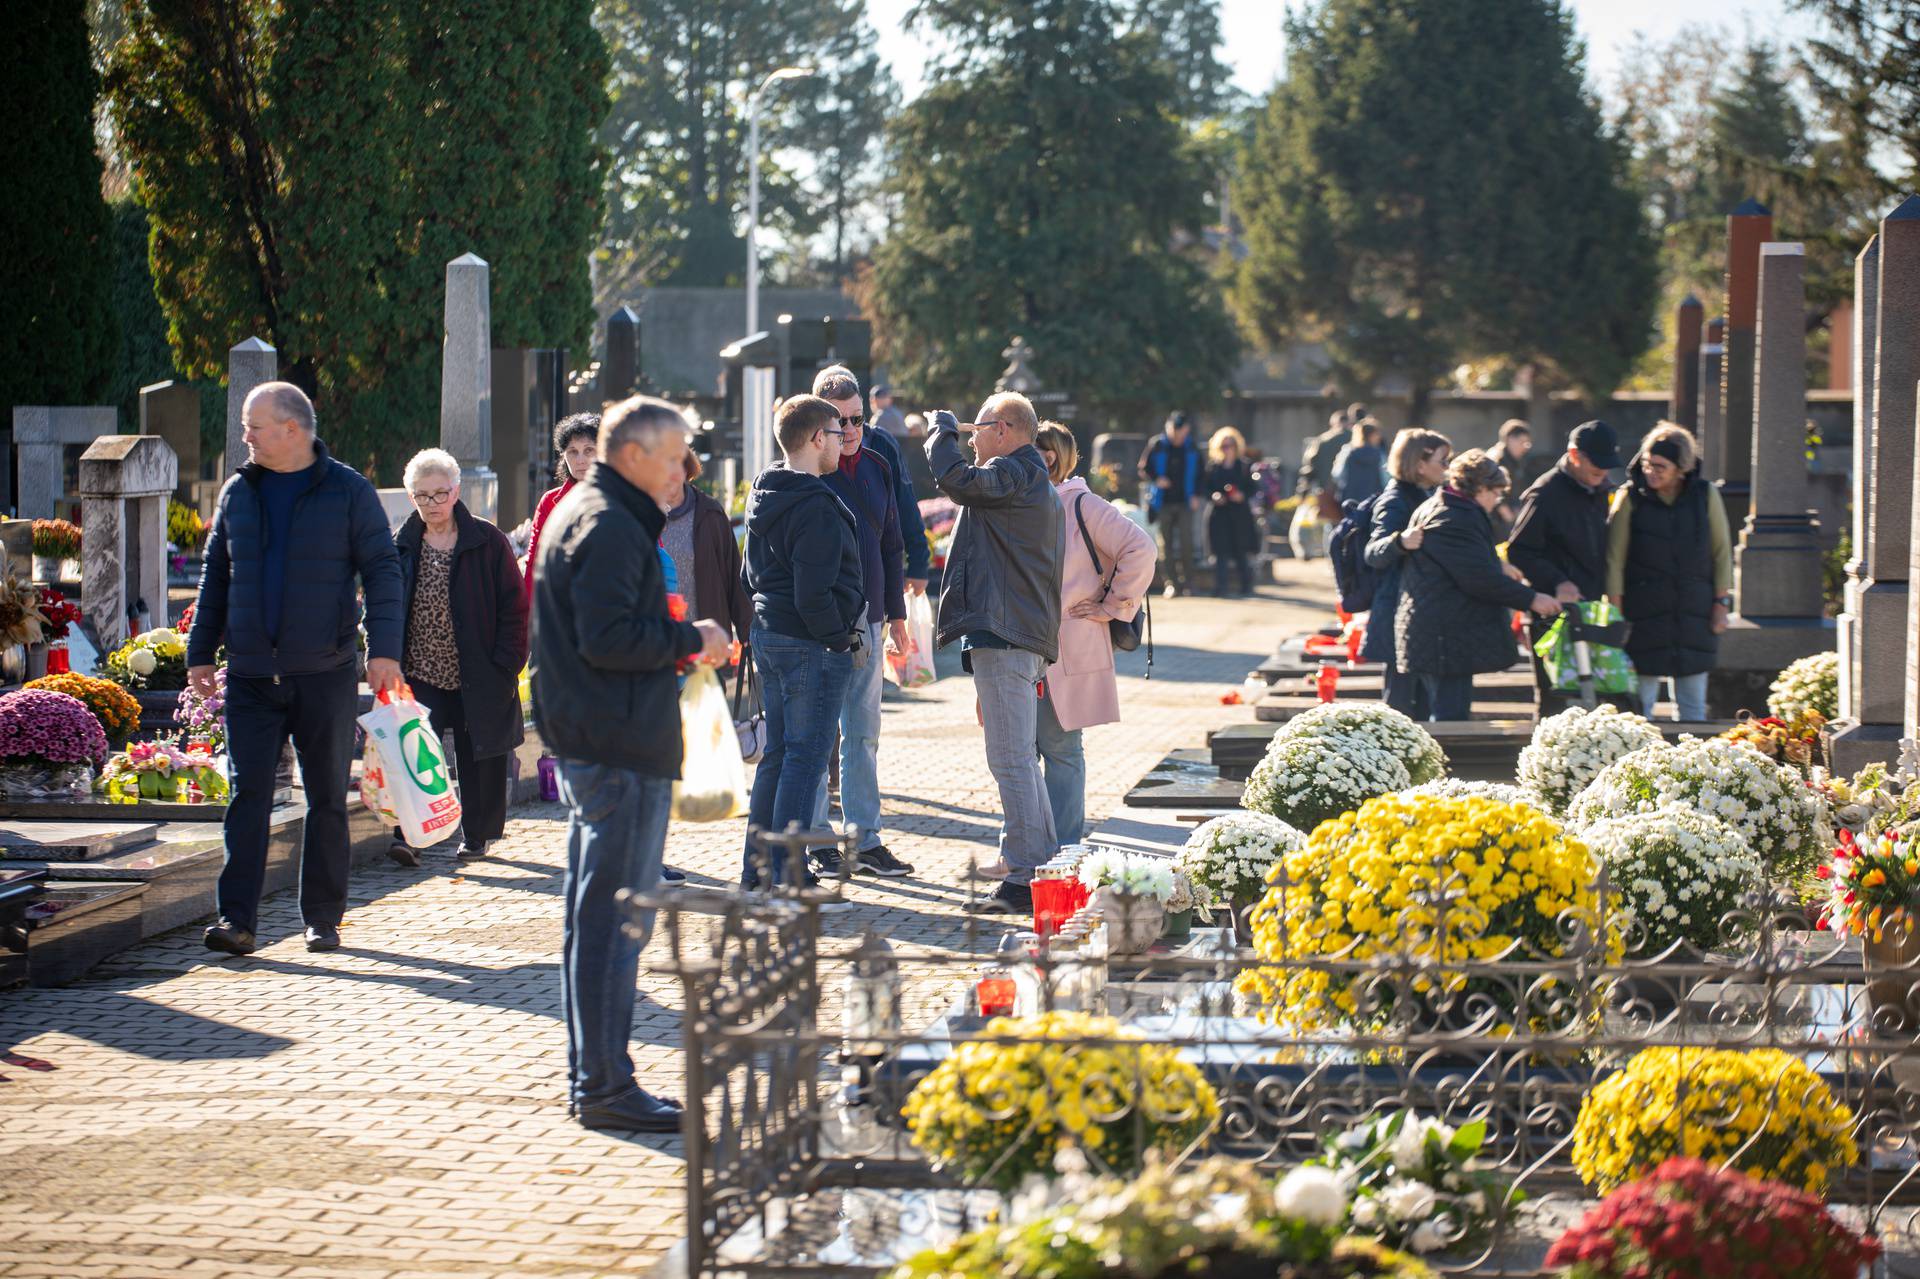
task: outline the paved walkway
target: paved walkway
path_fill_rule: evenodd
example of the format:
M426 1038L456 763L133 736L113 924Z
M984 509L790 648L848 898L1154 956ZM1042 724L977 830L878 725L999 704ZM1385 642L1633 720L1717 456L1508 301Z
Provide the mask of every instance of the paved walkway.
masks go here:
M583 1131L566 1120L557 963L565 819L557 805L516 809L495 858L471 867L434 854L415 872L386 867L358 874L340 953L306 954L290 894L270 901L260 922L264 948L248 960L214 960L191 928L139 946L71 988L0 995L0 1136L0 1276L32 1276L586 1276L643 1270L682 1235L683 1169L678 1138L624 1139ZM986 772L967 679L954 676L887 705L880 767L893 848L919 869L908 881L854 881L855 910L828 918L836 938L873 926L912 946L958 941L959 878L968 859L990 860L999 802ZM1206 729L1250 713L1219 704L1282 633L1315 616L1301 590L1269 587L1259 602L1177 601L1157 609L1155 678L1123 680L1125 723L1088 732L1090 820L1097 821L1167 749L1200 744ZM681 1091L675 982L643 963L634 1052L644 1081L676 1095ZM668 859L703 880L735 877L742 823L673 829ZM1122 671L1137 677L1145 653L1123 656ZM1301 578L1322 594L1318 564Z

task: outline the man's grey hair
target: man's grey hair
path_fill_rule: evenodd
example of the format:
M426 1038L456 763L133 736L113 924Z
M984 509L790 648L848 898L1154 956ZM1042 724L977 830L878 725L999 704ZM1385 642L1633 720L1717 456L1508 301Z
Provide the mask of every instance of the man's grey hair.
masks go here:
M274 422L291 422L311 436L316 432L316 418L311 400L297 385L283 381L261 383L248 394L245 404L259 406Z
M684 410L669 401L644 395L636 395L608 407L602 417L598 438L598 453L604 459L611 459L621 448L634 443L644 450L652 451L663 434L673 432L684 446L692 427Z
M812 394L826 400L841 401L861 398L861 388L858 378L845 366L835 365L821 370L813 381Z
M417 453L408 461L403 474L403 484L409 491L413 491L418 480L427 475L445 475L457 489L462 475L460 464L453 455L440 448L428 448Z

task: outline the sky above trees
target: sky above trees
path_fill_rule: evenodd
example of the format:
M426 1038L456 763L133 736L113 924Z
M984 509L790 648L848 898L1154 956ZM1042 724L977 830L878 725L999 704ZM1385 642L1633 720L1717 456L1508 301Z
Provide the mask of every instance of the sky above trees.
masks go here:
M1638 33L1657 40L1668 38L1689 24L1712 24L1738 33L1749 27L1756 36L1789 43L1813 28L1806 16L1791 12L1785 0L1571 0L1577 26L1587 43L1589 72L1600 88L1610 84L1621 54ZM1273 0L1222 0L1223 59L1234 69L1234 83L1245 92L1263 94L1277 77L1285 57L1280 8ZM903 23L915 0L868 0L868 14L877 31L882 59L891 64L906 98L916 96L920 88L914 71L927 56L928 36L905 29ZM1296 8L1299 0L1290 0L1287 8Z

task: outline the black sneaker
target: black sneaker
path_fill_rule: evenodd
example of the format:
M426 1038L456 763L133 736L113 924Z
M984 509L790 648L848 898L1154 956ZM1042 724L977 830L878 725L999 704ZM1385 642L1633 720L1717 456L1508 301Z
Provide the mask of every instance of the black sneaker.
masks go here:
M340 946L340 939L337 926L327 925L309 925L305 930L305 947L310 952L324 952L337 950Z
M663 866L660 873L660 879L663 884L673 885L684 884L688 878L685 873L671 867Z
M215 925L206 928L204 935L204 943L208 949L232 955L242 956L252 953L256 947L255 933L251 930L241 928L222 917Z
M991 895L966 901L964 908L968 913L1019 915L1031 914L1033 907L1031 891L1028 886L1002 882Z
M401 867L416 868L421 864L417 851L405 842L404 838L396 834L391 841L387 850L390 860Z
M858 869L880 876L892 878L910 876L915 868L894 856L886 846L879 845L869 849L860 850L857 856Z
M809 856L813 869L822 879L839 879L848 873L845 869L843 860L836 848L823 848L810 851Z
M483 859L488 856L488 844L484 840L476 843L463 843L458 849L456 855L457 859L463 862Z

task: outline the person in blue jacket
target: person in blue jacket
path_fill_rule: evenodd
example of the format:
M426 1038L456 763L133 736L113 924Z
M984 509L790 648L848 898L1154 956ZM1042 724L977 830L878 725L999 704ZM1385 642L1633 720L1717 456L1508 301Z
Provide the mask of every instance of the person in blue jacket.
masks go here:
M1150 519L1159 527L1164 551L1162 559L1166 580L1165 594L1170 598L1189 591L1195 575L1197 515L1203 503L1202 482L1205 464L1200 445L1192 438L1190 418L1183 412L1174 412L1167 417L1162 432L1147 445L1138 464L1139 477L1144 481Z
M1401 595L1402 571L1406 555L1420 546L1422 533L1407 530L1413 513L1444 481L1453 450L1446 436L1420 427L1400 430L1388 454L1389 481L1373 505L1364 556L1365 563L1378 574L1361 654L1363 660L1383 663L1383 698L1389 706L1417 720L1427 720L1429 711L1417 677L1399 672L1395 639L1395 619Z

